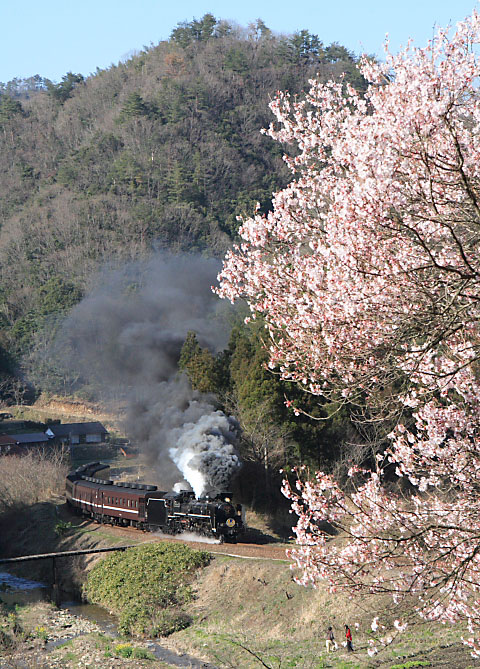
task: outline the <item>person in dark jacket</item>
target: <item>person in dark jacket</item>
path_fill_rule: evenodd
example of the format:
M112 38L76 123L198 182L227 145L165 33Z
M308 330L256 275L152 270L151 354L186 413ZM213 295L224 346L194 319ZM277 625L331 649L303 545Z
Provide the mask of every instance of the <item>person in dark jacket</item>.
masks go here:
M348 625L346 624L345 623L346 643L347 651L349 652L353 652L352 637L351 631Z
M327 652L333 651L337 649L338 645L336 641L335 640L333 630L331 626L330 626L327 631L326 642L326 648Z

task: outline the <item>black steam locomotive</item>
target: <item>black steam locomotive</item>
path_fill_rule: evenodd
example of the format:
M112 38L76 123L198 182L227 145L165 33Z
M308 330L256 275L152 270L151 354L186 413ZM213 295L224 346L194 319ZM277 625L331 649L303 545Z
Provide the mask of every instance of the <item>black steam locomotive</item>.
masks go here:
M73 509L99 522L122 526L132 526L145 531L162 531L166 533L175 534L190 531L236 544L239 535L244 531L241 505L232 505L230 493L222 493L204 498L196 499L194 493L189 491L173 492L161 492L153 485L113 481L94 477L98 472L107 468L103 463L95 462L80 467L67 475L66 482L66 501Z

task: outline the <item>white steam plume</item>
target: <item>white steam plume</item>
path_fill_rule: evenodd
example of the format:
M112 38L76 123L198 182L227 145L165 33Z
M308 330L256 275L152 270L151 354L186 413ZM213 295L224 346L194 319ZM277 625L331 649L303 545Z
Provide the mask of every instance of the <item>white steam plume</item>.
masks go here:
M226 491L232 477L240 467L240 462L233 443L236 437L238 425L232 417L227 417L222 411L212 411L211 413L202 415L196 423L187 423L173 431L172 436L177 446L169 448L170 455L177 466L194 491L196 497L201 497L210 491Z

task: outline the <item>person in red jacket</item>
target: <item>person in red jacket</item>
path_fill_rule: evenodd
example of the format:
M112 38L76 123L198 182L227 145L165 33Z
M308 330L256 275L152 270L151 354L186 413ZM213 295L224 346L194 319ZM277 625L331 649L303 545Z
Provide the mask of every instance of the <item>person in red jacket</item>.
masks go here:
M348 625L346 623L345 625L346 641L346 645L348 652L353 652L352 637L351 631Z

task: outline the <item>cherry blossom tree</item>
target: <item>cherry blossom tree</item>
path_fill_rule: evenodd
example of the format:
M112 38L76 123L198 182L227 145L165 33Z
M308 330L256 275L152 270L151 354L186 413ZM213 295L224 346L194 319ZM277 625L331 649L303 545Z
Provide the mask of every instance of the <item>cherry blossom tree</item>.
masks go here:
M479 374L480 326L480 64L475 50L480 40L480 16L474 11L453 33L441 29L425 49L409 47L394 56L387 50L384 64L364 57L359 68L369 85L364 95L341 83L310 81L310 91L300 101L280 92L270 106L276 119L265 133L297 150L286 159L293 177L289 186L274 195L272 212L242 221L242 242L225 257L218 294L229 299L246 298L253 317L263 316L270 338L270 366L287 379L300 382L308 393L366 408L377 420L395 417L396 425L389 434L390 445L372 471L352 469L348 493L326 474L318 472L313 480L300 474L294 489L286 482L284 490L299 518L296 530L298 548L291 553L303 575L300 582L317 584L322 578L349 592L391 593L399 607L408 603L425 618L444 621L468 620L472 634L466 641L480 658L475 632L480 622L480 401ZM404 497L392 493L385 482L385 469L393 466L413 491ZM322 520L340 529L350 540L334 542L320 530Z

